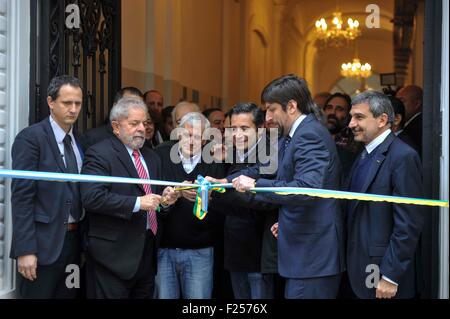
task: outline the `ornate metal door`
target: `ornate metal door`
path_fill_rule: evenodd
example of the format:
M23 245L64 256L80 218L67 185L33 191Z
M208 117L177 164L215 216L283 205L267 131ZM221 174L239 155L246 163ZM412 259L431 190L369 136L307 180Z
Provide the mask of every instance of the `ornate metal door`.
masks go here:
M108 115L115 93L120 87L121 83L121 0L31 0L31 38L30 103L30 124L40 121L49 114L46 98L46 90L49 82L52 77L63 74L69 74L79 78L83 88L83 108L78 120L78 130L83 132L102 123Z

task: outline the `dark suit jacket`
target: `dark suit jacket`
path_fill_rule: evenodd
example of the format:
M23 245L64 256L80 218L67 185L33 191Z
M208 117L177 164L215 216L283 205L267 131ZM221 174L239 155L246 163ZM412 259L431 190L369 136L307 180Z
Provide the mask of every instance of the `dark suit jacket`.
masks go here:
M91 146L96 144L104 140L114 136L113 130L112 129L111 124L108 120L108 122L98 127L89 130L84 134L81 137L81 143L84 149L86 150Z
M421 156L422 146L422 130L423 126L422 113L420 113L417 117L412 120L408 125L404 127L402 134L407 135L410 137L413 143L413 149L415 144L415 149L419 151L418 152L419 156Z
M416 144L415 143L411 137L411 136L406 133L404 132L406 131L402 131L401 133L396 136L403 141L405 143L414 149L419 155L420 157L421 150L420 150L418 145Z
M361 298L375 298L375 289L368 289L365 284L367 276L366 269L367 265L374 264L379 265L381 274L399 284L398 292L396 297L401 298L413 297L415 292L415 278L414 255L423 224L423 214L421 206L389 203L385 202L354 201L349 203L349 209L347 219L348 238L347 251L347 268L351 285L356 295ZM415 151L391 133L374 151L375 158L367 174L367 178L361 192L376 194L422 198L422 180L420 159ZM355 174L352 169L351 175Z
M261 265L264 260L264 266L275 254L275 263L276 261L276 242L274 237L269 230L270 236L264 242L265 228L265 219L270 215L272 222L268 228L273 225L276 221L273 216L277 216L278 208L277 206L255 200L255 195L251 193L242 193L238 192L233 189L228 189L224 194L212 193L213 199L210 203L211 207L225 214L224 243L224 265L227 270L238 272L261 272ZM251 163L245 163L234 162L228 169L229 175L256 164L255 162ZM266 150L269 150L270 144L264 138L259 143L266 143ZM257 154L259 148L255 148L250 154ZM275 247L269 245L269 241L275 241Z
M278 257L278 267L280 275L287 278L309 278L336 275L345 270L344 259L345 261L342 213L338 200L313 198L301 195L280 195L273 193L259 193L255 198L281 205L279 212ZM227 178L231 179L241 174L257 178L256 187L305 187L339 190L340 178L340 166L335 144L326 128L318 121L314 115L310 114L301 123L296 130L284 154L280 151L277 175L274 180L260 178L258 168L254 167L242 171ZM280 147L285 143L283 138L279 143Z
M108 269L120 278L125 280L133 277L137 270L143 253L146 236L146 219L147 213L143 211L132 213L137 197L146 195L142 185L130 184L82 183L81 188L82 201L85 208L89 222L88 243L88 253L95 261ZM84 174L139 178L134 164L124 144L114 136L90 147L86 152L82 172ZM145 160L149 173L149 179L160 179L161 167L161 161L157 154L148 148L142 148L141 152ZM162 230L158 225L157 237L155 241L156 246ZM160 189L152 185L152 192L159 193ZM156 253L156 247L153 247L152 255ZM154 255L154 266L156 271L156 259Z
M67 227L66 225L72 204L73 194L78 189L69 183L13 179L12 184L12 208L13 234L11 252L11 258L16 258L24 255L33 254L37 255L39 265L50 265L60 256L63 245ZM42 121L22 130L16 137L12 147L12 169L19 170L43 171L61 173L67 172L48 117ZM74 134L76 141L79 138ZM80 147L80 153L83 154Z

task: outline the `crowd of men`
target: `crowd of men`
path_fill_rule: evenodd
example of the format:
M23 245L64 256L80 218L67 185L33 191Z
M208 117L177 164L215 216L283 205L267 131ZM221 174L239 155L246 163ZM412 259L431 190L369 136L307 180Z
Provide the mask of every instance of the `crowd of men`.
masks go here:
M133 87L125 87L117 92L109 117L103 125L79 135L74 126L82 107L83 93L78 79L70 76L59 76L52 79L47 91L50 116L20 132L15 139L11 152L13 169L23 170L138 178L184 183L186 187L96 182L75 183L28 180L13 180L11 197L13 226L11 257L17 259L18 295L23 298L123 298L200 299L221 298L254 299L411 298L418 297L416 252L424 220L421 206L357 200L348 201L302 195L284 195L274 192L250 192L255 187L300 187L419 198L423 196L420 158L422 91L418 86L406 86L397 92L396 97L373 91L360 93L352 99L344 93L318 93L313 100L305 80L295 75L287 75L270 81L261 93L261 107L251 102L238 103L225 113L219 108L210 108L202 112L197 104L185 101L165 108L162 94L154 89L144 93ZM198 204L197 187L189 187L202 175L211 183L230 183L234 186L224 193L210 192L208 213L200 219L193 213ZM79 265L83 271L81 289L67 286L67 265Z

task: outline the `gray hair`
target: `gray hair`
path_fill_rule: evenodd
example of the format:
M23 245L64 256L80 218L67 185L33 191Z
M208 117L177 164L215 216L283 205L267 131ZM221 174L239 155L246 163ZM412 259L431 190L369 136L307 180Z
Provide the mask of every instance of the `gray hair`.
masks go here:
M367 103L369 105L369 109L375 118L377 118L383 114L386 114L388 117L388 123L392 125L394 121L394 110L392 105L389 99L385 94L375 91L366 91L359 94L352 99L352 106L354 105Z
M118 101L113 107L111 110L110 115L110 121L117 121L124 118L127 118L129 113L130 109L141 109L148 113L148 109L146 104L145 104L141 98L133 97L125 97L127 98L122 98L118 100Z
M203 129L206 129L210 127L210 123L208 119L201 113L197 112L191 112L186 114L181 118L179 127L183 127L187 124L191 126L193 126L199 122L200 120L202 127L203 125Z
M199 112L201 111L199 106L195 103L186 101L182 101L178 103L177 103L173 109L171 114L172 116L173 123L176 124L175 114L176 114L177 109L178 109L183 106L190 105L194 106L195 112Z

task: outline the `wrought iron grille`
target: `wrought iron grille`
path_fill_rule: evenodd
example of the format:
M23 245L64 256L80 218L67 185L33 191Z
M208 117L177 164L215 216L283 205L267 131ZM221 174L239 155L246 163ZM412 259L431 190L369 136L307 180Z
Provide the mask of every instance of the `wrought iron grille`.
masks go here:
M83 132L90 128L95 127L103 123L109 112L115 92L120 88L121 70L121 51L120 0L32 0L31 24L37 26L31 37L32 44L31 73L31 88L30 92L34 92L30 98L30 124L39 121L48 116L49 112L46 100L46 89L51 78L63 74L69 74L79 78L83 88L83 108L78 120L78 131ZM75 5L79 10L80 23L78 27L68 27L66 20L71 11L65 12L69 5Z

